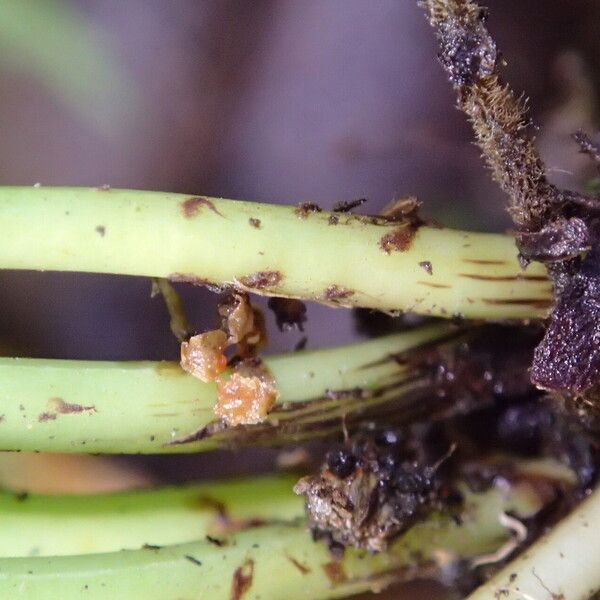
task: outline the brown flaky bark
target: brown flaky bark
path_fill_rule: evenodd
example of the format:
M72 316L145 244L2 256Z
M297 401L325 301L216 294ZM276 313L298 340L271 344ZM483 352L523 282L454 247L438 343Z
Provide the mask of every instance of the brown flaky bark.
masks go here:
M555 304L548 321L546 334L536 350L531 371L532 381L540 388L562 392L575 398L585 395L588 400L596 396L600 381L600 199L575 192L559 189L547 180L545 167L536 149L525 100L516 96L501 78L502 58L486 26L487 12L471 0L425 0L422 4L439 40L439 58L457 94L458 106L470 119L478 145L493 177L508 196L508 209L517 228L516 238L523 266L530 261L540 261L546 264L554 284ZM598 147L580 132L576 138L582 149L594 159Z

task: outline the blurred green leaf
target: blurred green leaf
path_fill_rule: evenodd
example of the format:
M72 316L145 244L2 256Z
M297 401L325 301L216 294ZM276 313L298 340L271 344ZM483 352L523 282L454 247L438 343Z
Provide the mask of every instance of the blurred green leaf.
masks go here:
M134 113L137 105L135 88L125 68L120 62L110 43L109 37L90 21L70 2L63 0L0 0L0 66L37 79L57 98L84 119L87 124L103 135L109 136L118 131Z

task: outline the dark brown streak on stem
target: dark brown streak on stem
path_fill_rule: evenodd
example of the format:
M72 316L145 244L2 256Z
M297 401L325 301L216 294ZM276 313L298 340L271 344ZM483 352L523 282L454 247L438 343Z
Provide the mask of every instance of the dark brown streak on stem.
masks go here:
M548 281L548 278L544 276L538 276L532 275L522 274L511 276L495 276L478 274L470 273L459 273L458 275L462 277L476 280L487 281L538 281L543 282Z
M464 261L463 262L474 264L485 265L507 265L506 261L495 260L487 259L470 259L466 258L462 260Z
M311 572L311 569L293 557L286 553L286 557L298 570L302 575L306 575Z
M481 299L484 303L492 305L527 305L535 308L546 309L552 306L551 300L547 299L525 298L496 299L493 298L483 298Z
M433 288L445 289L449 289L452 287L451 285L436 283L425 281L417 281L418 284Z

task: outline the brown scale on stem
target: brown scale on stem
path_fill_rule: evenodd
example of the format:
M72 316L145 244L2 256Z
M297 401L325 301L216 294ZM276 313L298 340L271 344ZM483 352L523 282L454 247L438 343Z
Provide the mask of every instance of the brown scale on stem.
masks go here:
M560 392L574 398L585 394L593 405L600 385L600 243L600 199L575 192L559 189L548 181L545 167L535 147L525 101L515 95L502 80L500 70L502 63L498 49L486 26L487 12L471 0L426 0L420 3L426 10L431 25L435 28L440 46L439 58L457 94L458 106L470 119L478 146L495 180L509 197L508 209L517 227L516 238L522 264L535 260L545 263L554 285L555 302L544 337L535 352L531 374L533 382L540 388ZM575 138L583 152L597 160L599 147L580 131Z

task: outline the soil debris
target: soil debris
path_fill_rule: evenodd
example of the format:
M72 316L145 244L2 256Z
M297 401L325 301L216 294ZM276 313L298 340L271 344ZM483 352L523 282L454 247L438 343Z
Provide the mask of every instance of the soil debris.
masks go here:
M371 438L358 438L349 446L328 453L323 466L317 475L304 477L296 485L294 490L297 494L306 496L307 510L313 534L317 539L325 539L330 545L351 546L377 552L385 550L389 542L434 508L440 493L442 480L440 468L450 454L445 455L432 465L424 464L411 455L404 443L405 437L398 434Z

